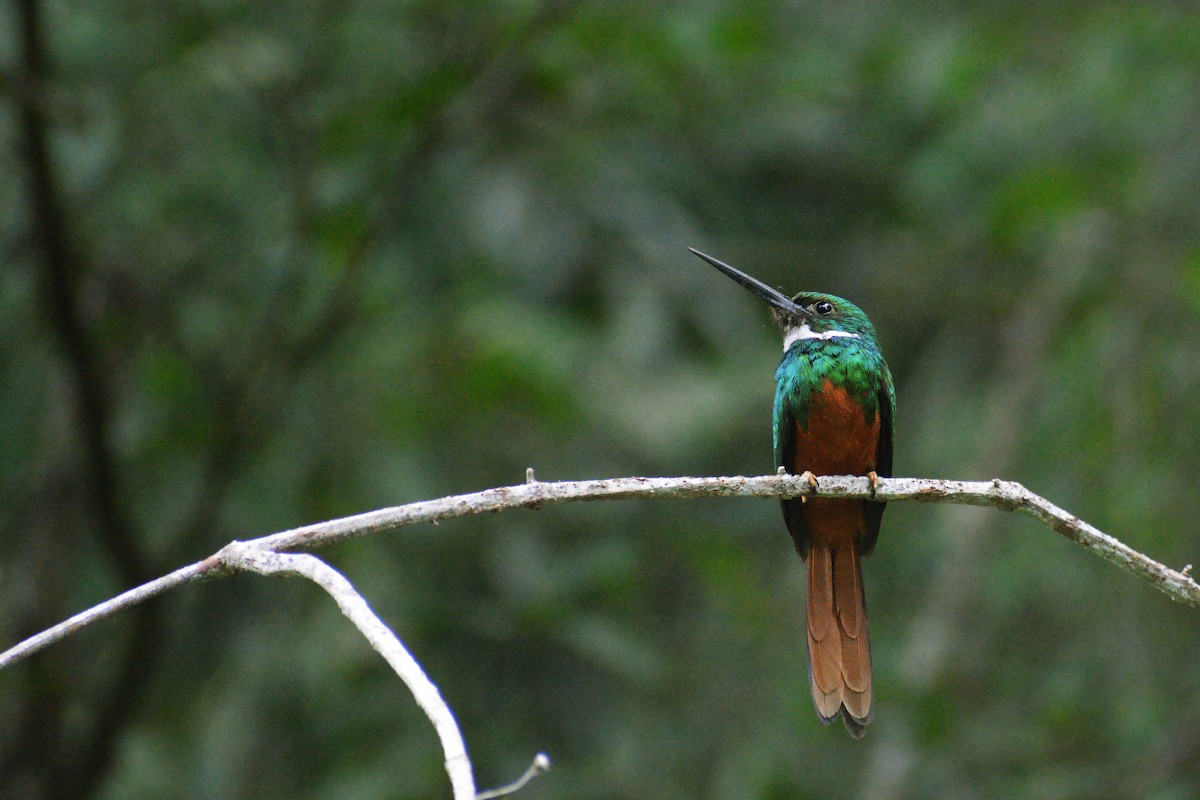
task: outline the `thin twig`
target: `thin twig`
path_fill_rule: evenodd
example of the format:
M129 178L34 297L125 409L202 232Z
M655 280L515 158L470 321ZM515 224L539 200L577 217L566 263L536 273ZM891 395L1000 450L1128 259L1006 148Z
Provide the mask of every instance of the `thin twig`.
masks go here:
M491 800L512 794L520 790L534 778L548 770L550 766L550 758L545 754L539 752L525 771L516 781L506 785L479 793L474 800Z

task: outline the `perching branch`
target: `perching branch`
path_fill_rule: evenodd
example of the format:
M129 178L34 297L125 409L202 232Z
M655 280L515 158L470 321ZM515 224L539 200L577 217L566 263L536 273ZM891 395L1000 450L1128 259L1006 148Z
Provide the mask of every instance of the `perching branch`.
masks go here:
M408 504L301 527L243 542L234 541L212 556L112 598L0 653L0 670L98 620L180 585L206 578L243 572L296 574L309 578L330 593L343 611L405 681L439 733L456 798L477 798L466 750L450 710L409 653L344 577L316 557L290 553L420 523L433 523L468 515L586 500L733 497L787 498L816 495L840 499L911 500L985 506L1026 513L1120 568L1135 574L1176 601L1200 608L1200 585L1190 577L1190 564L1179 572L1155 561L1014 482L997 480L976 482L905 478L880 478L875 490L864 477L824 476L815 489L802 477L782 474L756 477L621 478L583 481L539 482L530 469L524 484ZM535 771L545 763L535 758Z
M530 469L526 483L392 507L310 525L246 541L246 545L273 552L310 549L419 523L433 523L469 515L579 501L630 499L687 499L707 497L742 497L787 498L816 495L844 499L909 500L993 507L1026 513L1113 564L1140 577L1178 602L1200 608L1200 585L1190 577L1190 564L1182 570L1173 570L1126 545L1012 481L962 481L908 478L880 478L873 493L866 477L820 476L818 489L812 490L804 479L791 475L653 478L635 477L578 481L544 482L535 480ZM181 585L231 572L216 554L96 605L0 653L0 670L107 616Z

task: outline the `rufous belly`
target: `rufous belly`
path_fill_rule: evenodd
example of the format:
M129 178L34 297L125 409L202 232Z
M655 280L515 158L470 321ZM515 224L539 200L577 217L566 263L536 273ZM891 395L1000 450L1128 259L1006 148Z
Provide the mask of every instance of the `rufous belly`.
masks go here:
M817 475L863 475L875 469L880 427L880 418L878 412L868 421L860 404L844 389L825 380L820 391L813 394L808 413L807 429L797 421L795 428L795 463L788 468L795 474L807 470ZM813 498L805 505L804 514L811 536L818 541L844 541L862 534L865 528L865 517L862 503Z

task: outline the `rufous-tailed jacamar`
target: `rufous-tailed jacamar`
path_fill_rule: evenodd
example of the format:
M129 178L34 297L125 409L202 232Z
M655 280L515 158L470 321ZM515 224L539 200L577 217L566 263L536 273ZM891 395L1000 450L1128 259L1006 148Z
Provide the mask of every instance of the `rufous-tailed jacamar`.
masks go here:
M776 373L773 425L775 464L790 473L805 476L816 490L816 475L860 475L875 479L892 474L894 387L870 320L856 305L830 294L802 292L790 298L725 263L694 250L691 251L770 304L783 336L784 355ZM871 553L878 536L884 503L814 497L782 500L783 514L794 545L807 566L807 635L811 689L818 716L827 723L840 716L852 736L860 737L871 717L873 695L868 627L860 561Z

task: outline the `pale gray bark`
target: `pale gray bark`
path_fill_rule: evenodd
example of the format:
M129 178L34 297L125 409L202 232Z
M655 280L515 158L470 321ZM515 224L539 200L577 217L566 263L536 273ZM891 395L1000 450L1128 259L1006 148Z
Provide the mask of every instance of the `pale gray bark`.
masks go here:
M581 481L539 482L529 469L526 483L398 506L306 526L242 542L234 541L209 557L103 602L0 653L0 668L4 668L98 620L178 586L202 579L244 572L301 575L321 586L403 679L434 726L441 741L456 800L497 794L476 795L470 762L456 722L438 691L397 637L382 622L344 576L314 556L289 551L314 548L357 537L420 523L432 523L469 515L579 501L629 499L686 499L704 497L746 497L785 498L816 495L842 499L909 500L982 506L1023 512L1124 570L1133 573L1178 602L1200 607L1200 586L1190 576L1190 564L1179 571L1159 563L1014 482L998 480L972 482L934 479L880 478L874 488L865 477L823 476L813 488L805 477L780 474L764 476L645 478L636 477ZM513 789L549 764L545 756L539 753L529 773Z

